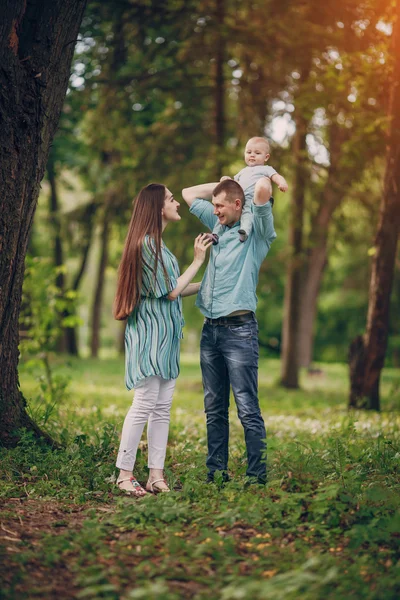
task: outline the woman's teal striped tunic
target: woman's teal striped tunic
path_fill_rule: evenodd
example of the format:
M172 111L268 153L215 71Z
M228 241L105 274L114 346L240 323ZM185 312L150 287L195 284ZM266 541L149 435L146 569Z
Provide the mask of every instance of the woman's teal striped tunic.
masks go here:
M180 340L183 336L182 331L183 324L181 296L173 301L168 300L167 295L177 286L177 279L180 275L179 268L176 258L162 242L161 257L155 266L156 247L153 238L146 236L144 240L142 250L143 262L141 300L128 319L125 334L125 358L126 370L125 379L127 390L131 389L141 380L147 377L157 375L165 379L175 379L179 374ZM164 263L166 274L163 268Z

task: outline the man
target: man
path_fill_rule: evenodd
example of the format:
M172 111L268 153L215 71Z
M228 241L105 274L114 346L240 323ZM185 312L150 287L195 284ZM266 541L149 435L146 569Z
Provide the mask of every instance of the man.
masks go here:
M257 302L256 291L260 266L276 236L274 229L271 202L271 183L267 177L257 181L254 194L253 210L254 216L253 228L246 242L241 244L238 232L244 200L243 190L237 182L227 179L221 182L195 186L182 190L182 196L190 208L190 212L199 218L204 225L212 231L217 222L223 227L218 244L212 247L210 258L197 299L196 304L205 317L201 341L200 357L203 380L208 446L207 466L208 470L208 481L212 483L216 471L222 471L223 479L228 481L229 403L229 393L231 385L238 411L238 415L244 429L248 463L246 474L251 482L266 483L266 432L258 401L258 325L254 314Z

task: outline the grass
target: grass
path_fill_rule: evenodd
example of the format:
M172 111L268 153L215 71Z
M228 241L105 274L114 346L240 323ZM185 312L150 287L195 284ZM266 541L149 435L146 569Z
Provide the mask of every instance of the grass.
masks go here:
M54 372L72 377L67 393L56 407L46 407L39 399L33 366L21 365L21 384L35 418L66 445L60 450L51 450L36 443L25 433L17 449L0 453L2 484L0 491L1 513L0 550L1 598L82 598L195 600L360 598L379 600L400 597L399 553L400 527L399 504L400 408L399 377L395 370L385 369L382 386L382 414L347 413L347 373L344 364L319 365L320 372L313 375L303 373L301 391L289 391L278 387L279 361L262 360L260 366L260 403L268 429L268 486L244 487L246 461L243 434L232 403L230 455L231 482L223 487L221 480L211 486L204 485L206 440L198 357L184 356L174 401L166 474L175 491L167 495L136 500L118 495L113 485L118 437L132 395L123 388L123 359L73 361L54 358ZM142 441L136 471L140 481L146 481L146 440Z

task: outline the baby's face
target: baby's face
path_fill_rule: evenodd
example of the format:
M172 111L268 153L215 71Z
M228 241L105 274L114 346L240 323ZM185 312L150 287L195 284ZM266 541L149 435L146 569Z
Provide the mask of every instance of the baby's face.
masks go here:
M271 155L268 153L268 149L265 143L261 141L254 141L250 139L247 143L245 148L244 157L247 166L251 166L264 165Z

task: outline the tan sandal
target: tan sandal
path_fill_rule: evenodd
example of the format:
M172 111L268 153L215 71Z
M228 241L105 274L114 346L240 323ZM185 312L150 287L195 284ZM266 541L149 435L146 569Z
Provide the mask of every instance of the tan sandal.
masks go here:
M131 478L126 478L117 480L117 485L119 490L124 493L138 498L145 496L147 493L146 491L134 477L129 477ZM127 481L131 482L132 489L120 488L120 484Z
M161 478L153 481L148 481L146 485L146 490L154 494L163 493L167 493L171 491L165 479ZM166 489L158 486L156 484L160 482L164 482L167 487Z

